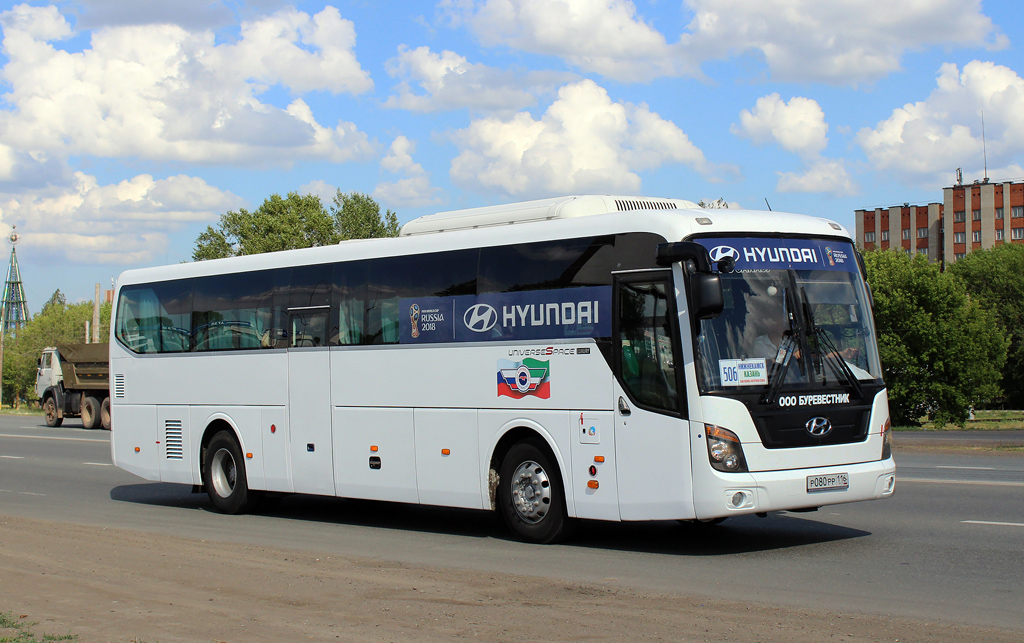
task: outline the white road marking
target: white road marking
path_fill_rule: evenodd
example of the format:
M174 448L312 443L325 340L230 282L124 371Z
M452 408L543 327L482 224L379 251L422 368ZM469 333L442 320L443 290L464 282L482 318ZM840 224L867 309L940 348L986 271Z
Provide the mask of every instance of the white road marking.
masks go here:
M16 493L21 495L44 496L47 494L20 491L16 491L5 489L0 489L0 493Z
M986 467L964 466L956 466L938 465L934 468L941 469L950 469L973 470L995 470L995 467Z
M84 462L83 465L96 466L114 466L110 463L106 463L88 462Z
M38 436L28 435L6 434L0 434L0 438L15 438L30 439L51 440L72 441L85 442L106 443L110 442L107 440L101 440L82 438L78 438L54 436Z
M24 456L18 456L0 455L0 458L9 459L24 459Z
M999 522L997 521L985 521L965 520L960 523L971 524L1003 526L1024 527L1024 523Z
M904 477L898 477L896 481L901 482L938 484L954 484L971 485L994 486L1024 487L1024 482L1014 481L992 481L970 480L940 479Z

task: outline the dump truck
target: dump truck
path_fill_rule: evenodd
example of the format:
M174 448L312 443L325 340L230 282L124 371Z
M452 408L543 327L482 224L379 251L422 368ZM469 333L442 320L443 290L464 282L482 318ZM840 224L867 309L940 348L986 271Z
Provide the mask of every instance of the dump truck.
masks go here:
M109 391L109 345L105 343L87 344L61 344L43 349L38 361L36 391L43 408L47 425L51 427L60 426L66 417L80 417L84 428L111 430L111 421Z

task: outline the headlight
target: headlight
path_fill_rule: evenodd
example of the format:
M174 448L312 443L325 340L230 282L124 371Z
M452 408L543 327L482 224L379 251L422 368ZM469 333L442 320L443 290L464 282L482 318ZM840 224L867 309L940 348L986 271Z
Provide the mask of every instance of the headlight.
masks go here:
M728 472L745 472L747 469L740 442L735 433L723 428L706 424L705 429L709 459L713 468L719 471Z
M884 460L892 457L892 435L890 418L887 418L882 426L882 450L881 459Z

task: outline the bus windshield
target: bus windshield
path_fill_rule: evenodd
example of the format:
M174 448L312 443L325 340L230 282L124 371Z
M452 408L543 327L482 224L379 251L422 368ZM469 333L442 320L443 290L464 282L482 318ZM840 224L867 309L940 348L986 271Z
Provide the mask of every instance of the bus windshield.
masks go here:
M738 239L711 248L713 254L740 255L735 272L721 275L725 304L722 314L715 318L702 320L696 340L699 358L698 377L702 392L761 392L768 403L779 390L798 391L819 388L844 388L860 394L860 382L878 382L882 376L867 291L857 268L851 244L784 240L786 255L770 254L774 248L753 248L764 253L752 252L749 243L772 244L772 240ZM846 260L836 264L837 256ZM801 261L785 260L800 257Z

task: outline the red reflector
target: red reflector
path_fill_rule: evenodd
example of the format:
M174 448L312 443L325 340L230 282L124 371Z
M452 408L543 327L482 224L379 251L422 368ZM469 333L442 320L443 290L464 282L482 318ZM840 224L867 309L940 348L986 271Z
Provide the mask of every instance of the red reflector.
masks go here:
M272 424L270 428L271 433L276 433L276 425Z

